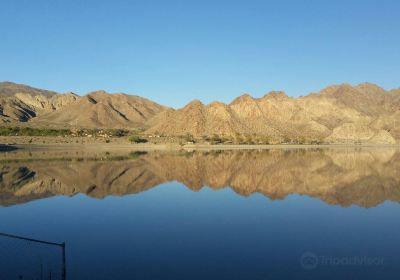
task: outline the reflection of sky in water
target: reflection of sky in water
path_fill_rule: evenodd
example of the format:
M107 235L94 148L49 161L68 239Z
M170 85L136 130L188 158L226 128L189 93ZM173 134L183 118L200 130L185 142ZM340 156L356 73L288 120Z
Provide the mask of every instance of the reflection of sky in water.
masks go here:
M400 224L398 220L400 209L398 203L386 202L376 207L367 209L356 206L345 208L329 205L318 199L293 194L282 200L271 200L259 194L243 198L228 188L216 191L207 188L194 192L177 183L168 183L139 194L120 197L108 197L102 200L93 199L83 195L77 195L71 198L55 197L0 209L1 231L50 240L67 242L67 251L69 279L275 279L280 278L303 279L379 279L392 278L400 272L400 261L398 256ZM300 264L300 258L304 252L311 252L319 256L329 256L334 258L353 257L383 258L383 265L320 265L310 270L303 269Z

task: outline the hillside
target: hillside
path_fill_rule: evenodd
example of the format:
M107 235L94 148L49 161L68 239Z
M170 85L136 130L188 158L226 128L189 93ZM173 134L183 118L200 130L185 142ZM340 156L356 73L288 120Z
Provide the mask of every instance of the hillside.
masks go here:
M141 97L120 93L110 94L104 91L95 91L81 97L72 93L61 94L50 91L37 89L27 86L5 82L0 84L0 121L5 125L22 125L36 127L75 128L106 128L145 129L146 135L160 135L176 137L187 136L206 139L215 135L239 143L245 140L254 143L355 143L392 144L400 142L400 94L399 89L387 91L377 85L366 83L355 86L347 84L329 86L317 93L312 93L303 97L293 98L280 91L272 91L260 98L255 98L246 93L227 104L219 102L204 104L198 100L194 100L181 109L168 108Z
M5 96L12 96L17 93L22 93L32 95L32 96L41 95L48 97L50 97L58 93L52 91L39 89L31 87L26 85L9 82L5 81L7 82L0 82L0 96L4 97Z
M145 122L165 109L165 107L141 97L122 94L109 94L103 91L97 91L88 94L65 106L61 106L59 110L54 110L43 115L31 121L31 124L41 126L48 125L56 127L72 127L95 128L134 128L143 127Z
M159 120L146 132L150 134L177 135L192 134L195 138L214 134L232 138L243 137L251 137L258 141L262 136L267 137L270 143L285 142L294 142L298 143L311 142L358 143L395 144L400 138L400 129L397 124L400 124L400 95L395 91L388 92L377 86L372 84L365 83L354 87L346 84L327 87L318 93L314 93L304 97L296 98L287 97L284 92L271 92L260 98L254 98L247 94L240 96L229 104L215 102L205 105L198 101L191 102L182 109L171 110L155 118Z
M85 96L79 96L73 93L60 94L58 93L35 89L27 86L14 84L7 82L0 84L0 119L3 124L10 125L22 125L36 127L77 128L143 128L145 122L166 108L158 104L137 96L133 96L120 93L116 94L109 94L103 91L92 92Z

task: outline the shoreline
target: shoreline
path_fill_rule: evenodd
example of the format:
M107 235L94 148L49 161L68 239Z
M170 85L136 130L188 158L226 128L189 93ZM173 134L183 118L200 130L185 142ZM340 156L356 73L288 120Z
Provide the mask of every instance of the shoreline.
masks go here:
M146 143L130 143L127 138L123 137L104 138L92 137L93 138L85 137L61 137L43 136L37 137L15 136L0 136L0 152L27 151L40 151L51 150L55 151L70 150L76 151L85 150L93 152L98 151L146 151L157 150L174 151L209 150L260 150L283 149L349 149L372 148L388 148L395 149L400 148L400 144L370 144L366 143L360 144L347 143L327 144L222 144L191 143L185 144L181 144L172 142Z
M150 144L112 143L93 143L77 144L73 143L69 144L64 143L56 144L45 144L35 143L33 144L0 144L0 151L3 152L19 150L98 150L109 151L116 150L169 150L173 151L184 150L255 150L282 149L312 149L321 148L325 149L330 148L400 148L400 144L393 145L385 144L363 144L359 145L353 144L286 144L257 145L223 144L212 145L204 144L192 144L182 145L170 143Z

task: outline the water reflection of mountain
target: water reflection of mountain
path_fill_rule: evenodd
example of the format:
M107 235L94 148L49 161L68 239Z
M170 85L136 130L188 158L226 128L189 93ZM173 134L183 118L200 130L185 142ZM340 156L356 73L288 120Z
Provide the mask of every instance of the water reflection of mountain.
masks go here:
M345 206L355 204L365 207L372 207L387 200L400 201L400 153L393 149L355 150L286 150L250 151L198 152L179 154L163 152L153 152L144 154L135 159L118 161L96 161L90 160L10 162L0 164L0 205L11 205L56 195L73 195L77 193L83 193L99 199L112 194L119 196L142 192L168 181L178 181L195 191L205 186L215 189L230 187L238 194L246 196L259 192L272 199L282 199L291 194L300 194L318 198L330 204Z

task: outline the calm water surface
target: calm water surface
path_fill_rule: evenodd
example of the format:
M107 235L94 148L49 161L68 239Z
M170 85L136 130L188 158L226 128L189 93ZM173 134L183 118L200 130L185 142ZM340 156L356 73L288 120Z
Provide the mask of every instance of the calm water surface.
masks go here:
M86 154L78 151L7 153L0 156L0 231L53 242L66 242L67 279L349 279L397 279L400 272L400 152L395 149L354 149L185 152L142 152ZM61 250L57 247L0 236L0 279L51 279L61 279Z

